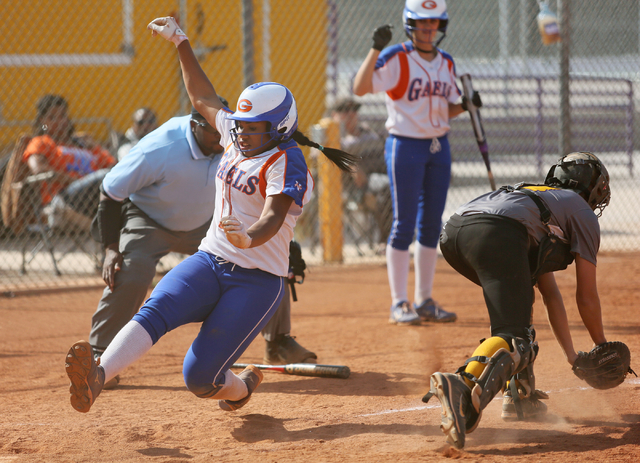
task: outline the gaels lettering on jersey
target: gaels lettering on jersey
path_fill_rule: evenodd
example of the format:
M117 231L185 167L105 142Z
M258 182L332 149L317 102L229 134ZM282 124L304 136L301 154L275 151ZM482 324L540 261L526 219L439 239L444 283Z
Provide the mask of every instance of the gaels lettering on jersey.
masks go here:
M216 175L220 179L235 189L247 195L253 195L257 190L257 186L259 182L259 176L250 176L243 181L246 172L239 169L233 165L225 175L229 162L225 163L220 163Z
M421 78L415 78L410 83L407 97L409 101L414 101L421 97L430 96L441 96L448 99L452 90L452 86L446 82L434 81L432 86L430 81L427 81L423 88Z

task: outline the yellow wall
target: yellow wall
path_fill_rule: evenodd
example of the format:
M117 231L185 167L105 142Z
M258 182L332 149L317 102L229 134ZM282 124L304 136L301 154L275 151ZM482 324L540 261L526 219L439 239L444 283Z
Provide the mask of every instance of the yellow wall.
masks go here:
M177 57L173 44L159 38L152 38L146 26L153 18L169 15L178 16L179 0L134 0L133 5L133 39L134 55L130 64L117 65L47 66L0 66L0 124L0 149L12 143L20 132L28 131L35 116L35 104L46 93L62 94L69 101L72 118L107 118L115 129L122 132L129 126L131 114L139 106L148 106L154 109L162 122L175 115L188 111L188 105L179 108L180 94L183 88ZM0 0L0 9L3 13L3 32L0 36L0 55L37 54L119 53L122 42L122 2L114 0ZM325 47L326 13L325 1L316 0L271 0L271 80L281 82L291 89L298 103L301 128L305 130L321 118L324 108L326 53ZM233 107L243 87L242 4L240 0L187 1L186 31L194 47L222 45L224 49L204 55L201 59L202 66L220 94L227 98ZM255 79L262 80L262 0L254 0ZM78 125L78 129L91 131L100 140L106 140L108 133L105 125ZM26 125L12 127L7 124L23 120Z

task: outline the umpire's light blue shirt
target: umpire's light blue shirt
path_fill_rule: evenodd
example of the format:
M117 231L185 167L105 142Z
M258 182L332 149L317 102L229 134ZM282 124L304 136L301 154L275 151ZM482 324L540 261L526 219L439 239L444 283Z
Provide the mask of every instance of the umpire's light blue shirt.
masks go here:
M203 225L212 219L215 200L215 177L220 155L209 157L204 155L197 144L190 127L190 116L174 117L143 138L105 177L102 185L106 194L116 201L123 201L128 198L147 215L164 227L173 231L190 231Z

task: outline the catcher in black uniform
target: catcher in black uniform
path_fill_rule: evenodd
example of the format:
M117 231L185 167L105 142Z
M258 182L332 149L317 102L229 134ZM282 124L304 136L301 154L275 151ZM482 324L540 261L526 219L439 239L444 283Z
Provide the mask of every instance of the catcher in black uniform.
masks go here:
M607 342L604 332L596 279L596 257L600 243L599 217L610 200L609 174L601 161L593 153L577 152L562 157L549 171L543 185L521 184L505 187L479 197L460 207L447 222L440 237L440 249L448 263L459 273L482 287L491 322L491 337L482 341L471 358L454 373L435 373L430 377L431 389L423 401L436 396L442 407L441 429L456 448L464 448L465 436L477 427L483 410L499 391L504 390L502 418L506 420L522 420L536 418L546 413L548 407L540 400L549 397L535 388L533 365L538 353L535 331L531 323L535 286L540 290L552 330L575 374L593 387L604 389L619 385L630 371L630 355L627 346L620 342ZM565 308L553 272L567 267L574 259L577 279L576 300L581 318L596 347L588 353L574 351Z

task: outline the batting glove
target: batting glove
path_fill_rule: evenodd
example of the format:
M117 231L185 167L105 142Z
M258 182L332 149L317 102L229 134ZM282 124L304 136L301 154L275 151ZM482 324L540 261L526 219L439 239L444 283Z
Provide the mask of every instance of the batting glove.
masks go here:
M483 105L479 93L476 91L474 91L471 100L472 104L477 108L481 108ZM463 110L468 111L468 100L466 96L463 96L461 105Z
M389 24L378 27L375 30L372 37L373 43L372 48L377 50L382 51L387 44L391 41L392 35L392 30L393 26Z
M158 34L165 39L174 43L176 47L185 40L189 39L181 29L173 17L164 17L160 18L156 18L146 27L152 31L152 36L156 36Z
M241 249L246 249L250 247L252 242L252 238L246 232L244 224L235 217L233 216L226 216L220 219L220 228L222 228L228 241L235 246Z

